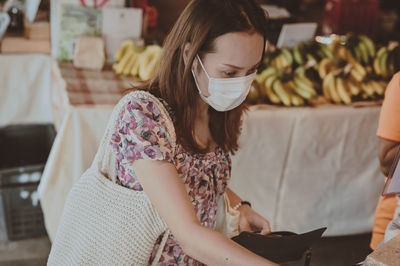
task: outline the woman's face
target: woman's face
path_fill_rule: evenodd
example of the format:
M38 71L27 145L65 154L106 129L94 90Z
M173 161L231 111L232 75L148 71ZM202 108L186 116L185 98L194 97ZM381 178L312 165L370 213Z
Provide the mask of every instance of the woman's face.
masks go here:
M222 35L215 40L215 51L207 54L201 59L208 74L211 78L231 78L247 76L255 72L258 67L264 51L264 37L258 33L235 32ZM193 68L202 94L207 97L210 95L208 91L208 79L206 74L200 64L197 58L193 61Z

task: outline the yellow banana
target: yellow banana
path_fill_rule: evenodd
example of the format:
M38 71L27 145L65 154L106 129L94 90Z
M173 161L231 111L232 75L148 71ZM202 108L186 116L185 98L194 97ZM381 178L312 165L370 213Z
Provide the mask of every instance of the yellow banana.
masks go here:
M126 63L126 67L123 70L122 74L127 75L129 75L131 72L134 65L137 60L138 60L139 56L136 52L133 52L127 64Z
M327 88L329 92L330 99L331 99L336 103L340 103L341 101L340 96L338 94L336 86L336 79L332 72L332 75L328 81L330 81L327 84Z
M382 96L384 93L384 87L380 86L382 85L377 82L373 80L372 80L369 82L372 87L373 87L375 92L376 92L377 95Z
M326 76L330 71L333 65L333 61L329 58L323 58L319 64L319 66L318 71L321 79L324 79Z
M347 87L348 87L351 94L351 95L355 96L359 95L359 94L361 90L359 86L355 84L350 80L347 80L346 83Z
M272 86L273 90L278 96L282 102L285 106L290 106L291 104L290 96L289 95L285 90L283 87L282 82L278 79L276 80L275 80Z
M131 74L133 76L138 76L140 67L140 59L141 55L139 53L138 56L137 61L136 59L132 67L130 75Z
M156 45L151 45L146 48L146 49L141 55L140 53L141 56L139 60L140 65L139 72L139 77L143 80L147 80L151 78L151 77L154 73L155 72L158 61L161 55L161 47Z
M272 75L276 74L276 69L274 67L270 66L271 67L268 67L259 74L256 75L255 80L258 84L263 84L268 77Z
M355 62L353 62L352 66L353 66L350 72L350 74L356 81L361 82L362 82L365 77L366 73L366 71L359 63Z
M293 87L293 91L295 92L303 98L309 100L307 99L311 99L313 95L312 94L311 92L307 91L304 90L299 87L295 84Z
M121 58L122 59L129 49L133 49L134 47L134 41L132 40L127 40L122 43L122 44L117 50L116 54L115 54L114 58L116 62L120 62Z
M338 94L342 101L346 104L350 104L351 102L351 98L345 87L345 86L344 82L342 78L338 77L337 79L336 77L336 85Z
M124 56L120 61L116 67L115 71L117 75L121 75L123 72L123 71L128 63L131 57L134 53L133 49L130 49Z
M367 96L372 97L373 97L375 90L369 83L362 83L361 86L363 90L366 94Z
M272 90L271 86L265 86L264 89L265 94L270 101L271 103L276 104L280 104L281 102L279 98Z
M272 85L274 81L279 77L275 75L271 75L273 76L270 76L266 79L264 83L265 87L271 88L272 90Z
M302 97L299 96L294 93L293 94L295 85L296 86L293 81L288 81L290 82L287 82L285 87L290 93L291 103L295 106L302 106L304 105L304 101Z
M333 72L329 72L323 80L322 87L324 97L328 100L330 100L332 99L329 91L329 86L331 86L330 83L334 82L334 76Z
M299 76L295 76L294 79L294 84L301 89L305 91L308 91L312 96L317 95L317 92L315 90L311 81L304 77L303 78Z

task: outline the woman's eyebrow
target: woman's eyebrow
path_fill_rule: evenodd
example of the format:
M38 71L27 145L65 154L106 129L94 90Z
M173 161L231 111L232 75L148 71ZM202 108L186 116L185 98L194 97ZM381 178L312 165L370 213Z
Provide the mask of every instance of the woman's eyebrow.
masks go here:
M244 68L242 67L241 67L229 64L224 64L222 65L227 66L238 70L242 70ZM251 69L255 68L259 68L257 67L262 63L260 62L256 64L252 67L251 68Z

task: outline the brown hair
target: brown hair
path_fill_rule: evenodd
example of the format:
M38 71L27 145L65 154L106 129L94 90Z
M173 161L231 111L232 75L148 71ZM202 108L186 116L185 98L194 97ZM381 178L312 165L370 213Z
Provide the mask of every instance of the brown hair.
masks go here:
M188 151L199 153L204 153L208 149L201 149L194 139L194 127L197 111L196 107L200 97L191 72L191 67L197 53L201 56L214 50L214 42L216 38L227 33L236 32L256 32L261 34L266 41L266 27L267 19L265 13L254 0L192 0L185 9L165 40L163 53L157 73L152 79L136 89L144 89L165 100L176 114L174 124L178 141ZM240 134L240 119L246 105L242 104L233 110L225 112L218 112L209 106L209 128L213 139L224 151L234 153L238 148L238 138ZM191 44L186 66L183 59L184 46L187 42Z

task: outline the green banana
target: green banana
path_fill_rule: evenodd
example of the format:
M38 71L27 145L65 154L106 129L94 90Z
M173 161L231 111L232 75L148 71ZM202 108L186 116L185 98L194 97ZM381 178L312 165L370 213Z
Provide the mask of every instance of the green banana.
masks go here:
M299 65L304 65L305 62L304 62L301 50L300 48L301 44L299 43L298 43L294 46L293 51L293 55L295 62Z
M328 45L322 44L320 46L321 51L326 55L324 56L332 60L334 59L334 56L330 49L326 46Z
M372 59L375 55L375 46L373 41L368 37L364 35L359 35L359 39L365 44L368 50L369 55Z
M293 59L292 54L289 49L288 49L284 47L282 49L281 47L281 52L285 57L287 61L287 66L291 66L293 63Z
M389 52L386 48L386 50L380 57L379 64L381 72L382 77L387 78L388 76L388 68L387 64L389 53Z
M295 76L294 81L295 85L299 87L301 89L305 91L308 91L312 96L317 95L317 94L313 86L312 82L307 79L303 77Z
M361 58L364 64L368 64L369 60L369 54L368 49L365 44L364 42L359 42L358 45L359 51L360 49Z

